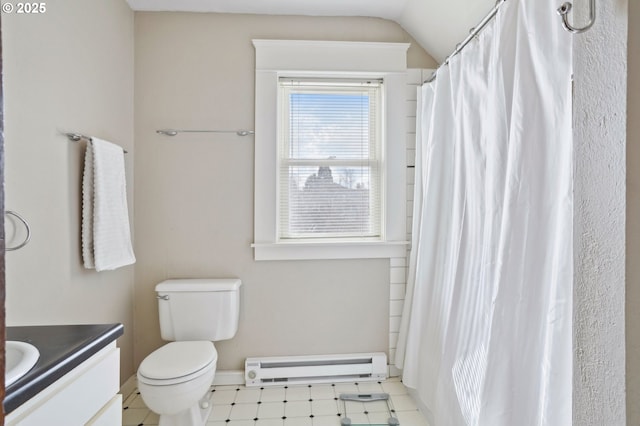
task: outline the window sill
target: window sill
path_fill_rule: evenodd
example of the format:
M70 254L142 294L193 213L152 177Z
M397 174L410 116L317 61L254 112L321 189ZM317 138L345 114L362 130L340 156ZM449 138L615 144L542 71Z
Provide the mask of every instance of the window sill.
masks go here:
M299 260L322 259L362 259L385 258L405 257L408 245L408 241L374 242L346 241L334 242L291 242L269 243L255 243L250 246L254 249L254 257L256 261L269 260Z

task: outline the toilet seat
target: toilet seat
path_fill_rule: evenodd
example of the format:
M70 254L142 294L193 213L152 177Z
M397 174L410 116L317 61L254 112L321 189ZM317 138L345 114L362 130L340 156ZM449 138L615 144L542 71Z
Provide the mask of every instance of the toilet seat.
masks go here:
M195 379L215 367L217 360L217 352L212 342L206 341L181 341L168 343L155 351L145 358L138 369L138 380L150 385L161 386L171 385L186 382Z

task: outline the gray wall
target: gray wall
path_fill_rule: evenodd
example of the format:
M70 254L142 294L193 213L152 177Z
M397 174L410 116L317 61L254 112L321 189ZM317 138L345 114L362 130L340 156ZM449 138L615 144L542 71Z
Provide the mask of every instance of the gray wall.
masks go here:
M389 324L389 260L279 261L254 262L251 246L253 238L253 180L254 154L253 139L221 134L182 134L173 138L156 135L154 130L169 127L191 129L219 129L254 128L254 102L255 54L251 38L408 42L414 41L396 23L379 19L299 17L173 13L135 13L136 211L136 251L138 259L135 290L136 364L162 343L159 333L154 285L164 279L179 277L240 277L243 281L242 310L238 334L233 340L218 343L218 370L243 368L244 357L252 356L315 354L369 351L387 351ZM434 60L414 43L409 52L408 67L431 68Z
M6 207L20 213L30 222L33 233L31 242L22 250L6 253L7 325L123 322L126 334L118 342L122 350L122 378L126 379L133 371L133 266L112 272L97 273L82 268L80 246L80 200L82 155L84 151L80 144L70 142L57 131L62 130L81 132L114 141L130 150L126 162L130 205L132 207L133 169L133 57L134 14L124 1L92 2L73 0L58 0L47 3L47 12L40 15L2 14L4 82L5 92ZM23 236L17 235L12 239L13 229L8 223L8 245L15 245Z

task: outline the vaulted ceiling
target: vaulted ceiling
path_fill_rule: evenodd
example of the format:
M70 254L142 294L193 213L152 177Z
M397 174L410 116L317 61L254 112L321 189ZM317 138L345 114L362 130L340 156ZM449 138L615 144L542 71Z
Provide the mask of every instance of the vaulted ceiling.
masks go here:
M321 0L127 0L132 9L143 11L173 11L291 15L330 16L362 16L383 18L397 22L429 53L440 62L453 51L456 45L468 35L469 29L477 24L494 5L496 0Z

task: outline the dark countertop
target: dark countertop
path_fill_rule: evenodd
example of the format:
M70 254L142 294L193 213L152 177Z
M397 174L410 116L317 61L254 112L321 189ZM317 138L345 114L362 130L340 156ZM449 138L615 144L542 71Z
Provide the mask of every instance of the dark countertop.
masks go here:
M96 353L123 334L124 328L122 324L98 324L94 325L58 325L6 327L6 339L31 343L40 351L40 357L35 366L26 374L7 388L4 403L5 414L10 413L37 394Z

